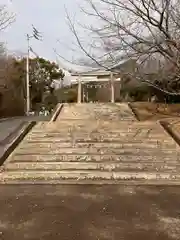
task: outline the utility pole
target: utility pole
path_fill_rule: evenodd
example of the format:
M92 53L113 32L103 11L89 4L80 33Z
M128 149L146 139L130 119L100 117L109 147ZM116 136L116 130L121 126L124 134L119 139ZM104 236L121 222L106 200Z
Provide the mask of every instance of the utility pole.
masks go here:
M29 81L29 59L30 47L29 43L30 37L27 33L27 44L28 48L26 62L26 114L28 117L30 110L30 96Z
M30 84L29 69L29 65L30 49L30 40L31 38L35 38L37 40L41 40L41 36L38 30L32 25L33 29L33 34L30 36L31 35L27 34L27 47L28 48L27 50L26 65L26 114L28 117L30 110Z

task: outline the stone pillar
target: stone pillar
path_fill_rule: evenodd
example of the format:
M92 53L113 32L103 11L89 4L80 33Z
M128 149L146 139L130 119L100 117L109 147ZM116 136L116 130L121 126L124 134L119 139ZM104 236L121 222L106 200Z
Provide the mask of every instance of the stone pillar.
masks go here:
M84 104L85 100L85 95L84 84L81 85L82 89L82 101Z
M81 92L82 88L81 83L81 79L79 76L78 83L78 97L77 102L80 103L81 103Z
M88 91L87 89L86 96L86 101L89 102L89 99L88 96L89 98Z
M122 85L121 78L119 78L119 95L118 97L121 101L121 95Z
M114 79L113 72L111 72L111 77L110 75L111 81L111 102L114 103L115 101L115 97L114 84Z

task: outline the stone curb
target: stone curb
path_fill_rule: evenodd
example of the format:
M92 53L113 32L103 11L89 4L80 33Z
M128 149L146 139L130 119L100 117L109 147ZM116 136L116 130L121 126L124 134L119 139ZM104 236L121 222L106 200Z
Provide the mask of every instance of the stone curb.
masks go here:
M62 109L64 105L62 104L58 104L54 113L49 122L51 123L56 121L56 120Z
M25 185L42 185L46 186L53 185L67 185L71 186L76 185L74 186L81 185L107 185L112 185L139 186L157 186L155 187L164 186L170 186L168 187L180 186L180 181L178 180L158 180L158 181L154 179L155 180L150 180L146 181L142 180L79 180L81 181L75 180L49 180L51 179L45 180L40 180L31 179L27 180L16 180L0 181L0 186L3 185L16 186L16 185L20 186Z
M28 122L24 123L24 124L21 128L21 129L18 128L17 132L14 132L15 137L13 138L12 136L12 140L10 143L10 141L5 145L4 150L1 156L0 157L0 166L1 166L12 152L16 147L23 139L25 136L32 128L36 123L36 122L32 121L34 122Z
M167 119L165 120L160 120L159 122L164 129L170 136L171 137L172 137L177 144L180 145L180 131L177 130L175 125L173 125L173 121L171 124L171 120L173 119ZM180 128L178 129L180 130ZM179 125L180 127L180 124Z
M7 144L11 141L14 135L19 131L20 131L25 124L26 123L24 120L23 123L22 121L18 127L17 127L11 132L2 140L0 144L5 146Z
M128 106L131 110L134 116L137 121L140 121L140 119L137 113L135 108L134 108L130 102L128 102Z

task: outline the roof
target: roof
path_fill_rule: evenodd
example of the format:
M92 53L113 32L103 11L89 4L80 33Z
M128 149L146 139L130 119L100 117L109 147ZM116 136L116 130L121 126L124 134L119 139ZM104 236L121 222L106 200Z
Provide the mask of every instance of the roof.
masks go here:
M65 63L65 61L63 62L58 60L58 65L65 70L71 73L72 74L82 73L86 72L99 70L99 68L94 68L92 67L79 65L71 63L67 61Z
M63 62L58 60L58 62L59 66L70 73L71 73L71 76L80 76L78 75L85 76L99 76L110 75L111 71L111 70L118 69L125 63L130 60L126 58L120 60L118 60L120 61L116 64L109 66L105 67L107 66L97 68L93 67L85 66L74 64L67 61L65 63L65 61Z
M106 70L96 69L98 70L89 71L85 72L81 72L80 74L80 72L76 72L71 74L73 76L80 76L78 75L85 76L106 76L111 74L111 72Z

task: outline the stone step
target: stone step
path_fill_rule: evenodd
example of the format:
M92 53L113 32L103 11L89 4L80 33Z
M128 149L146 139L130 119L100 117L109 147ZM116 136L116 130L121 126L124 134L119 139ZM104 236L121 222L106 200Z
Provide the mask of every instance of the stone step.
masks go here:
M148 120L146 121L132 121L131 119L124 121L117 120L113 121L97 119L85 119L87 120L81 119L59 119L58 121L52 122L44 122L42 121L37 123L36 126L41 126L46 125L44 126L54 125L58 125L69 126L77 124L79 126L85 126L90 123L92 123L96 125L109 126L114 125L112 126L117 126L120 124L123 126L131 125L134 126L157 126L161 124L157 121L153 121L153 122Z
M146 126L144 127L154 126L152 127L157 127L161 124L158 122L140 122L129 120L125 121L121 121L117 120L110 122L112 121L100 120L91 120L93 119L87 120L79 120L69 119L65 120L61 119L63 120L52 122L40 122L35 125L34 129L38 129L40 127L51 127L55 126L72 127L70 126L79 127L85 127L91 124L90 127L98 127L96 126L108 127L112 128L112 126L116 128L121 128L121 126L126 127L130 126L134 128L139 127Z
M135 146L133 149L133 145L129 146L123 145L126 147L118 148L96 148L92 147L88 148L66 148L54 146L47 148L49 147L40 148L37 144L36 147L31 149L32 148L26 147L18 147L18 154L88 154L86 155L93 154L116 154L121 155L138 154L142 156L144 155L151 154L156 154L159 152L167 154L172 154L172 149L166 149L168 148L160 149L162 148L151 149L147 146L148 147L143 146L141 149L141 146Z
M159 152L156 154L149 154L149 156L146 152L145 154L140 156L140 155L132 153L128 155L117 155L111 154L107 155L107 154L102 155L98 154L89 155L79 154L32 154L34 153L28 154L19 154L16 152L11 155L11 157L7 160L10 160L10 162L98 162L102 163L107 161L110 162L115 162L134 163L132 162L139 163L150 163L171 164L175 164L179 163L180 159L180 155L176 154L168 154Z
M96 151L100 151L100 149L104 150L105 149L114 149L115 151L123 149L129 150L130 149L141 149L145 150L146 148L149 152L150 150L157 151L155 150L161 151L174 150L174 144L172 143L145 143L144 142L140 143L127 143L129 142L123 143L103 143L99 142L95 143L81 143L71 142L67 143L47 142L41 142L31 143L23 142L19 147L18 149L23 150L32 149L32 151L37 148L41 151L48 149L53 150L63 149L68 151L73 148L72 152L76 148L78 152L78 148L81 152L81 149L86 149L86 151L92 151L93 148Z
M99 186L106 185L121 185L140 186L170 186L168 187L176 186L180 186L180 180L176 179L157 179L159 180L151 179L152 180L148 179L147 180L143 179L130 179L126 180L102 179L83 179L79 180L69 179L48 179L48 181L43 179L20 179L22 180L16 179L2 179L4 180L0 180L0 185L15 185L15 186L19 185L23 186L24 185L46 185L44 186L51 185L76 185L74 186L81 185L94 185Z
M127 123L126 121L126 124L121 124L121 122L119 122L115 125L114 123L108 125L98 124L98 122L94 123L93 121L86 123L86 125L83 125L76 123L73 122L73 125L70 121L66 126L64 123L59 122L51 123L34 128L30 131L36 133L40 133L44 131L50 131L55 132L64 131L62 132L69 131L78 131L80 130L85 132L87 131L91 131L104 132L108 130L109 131L126 133L133 132L140 134L148 133L149 134L161 134L165 133L165 131L163 127L159 124L143 124L139 125L136 121L136 124Z
M28 145L33 147L36 146L34 145L44 147L42 146L48 147L48 146L52 147L52 145L58 147L56 148L69 147L73 147L83 148L81 147L87 148L91 147L97 148L108 147L121 148L125 147L130 148L130 147L135 148L135 147L139 148L143 148L143 147L151 149L152 148L158 149L165 148L171 149L172 148L177 151L179 151L179 146L175 141L170 139L170 141L160 141L162 140L157 141L156 139L151 139L151 141L141 139L141 141L132 141L131 142L132 138L126 138L125 142L123 138L112 138L94 137L94 136L85 138L76 136L71 137L62 138L58 138L54 139L53 137L48 137L48 141L47 142L45 137L38 141L34 138L27 138L18 146L23 146Z
M149 121L134 121L131 119L127 119L126 121L122 121L117 119L113 121L106 120L102 119L72 119L74 118L64 119L63 118L58 120L53 123L54 122L49 123L51 125L55 124L59 125L61 124L65 126L71 125L77 123L77 125L81 125L84 126L88 124L88 123L92 123L96 125L108 126L112 125L117 127L120 122L123 126L127 125L126 126L130 124L136 126L145 126L150 125L152 126L161 124L157 121L153 121L155 122ZM39 125L46 125L47 123L48 122L40 122L36 124Z
M70 119L66 120L62 120L54 122L41 122L37 123L33 129L37 129L45 127L45 128L54 127L52 126L56 127L56 126L64 128L72 127L79 127L83 128L88 126L91 128L98 127L111 128L124 129L124 127L128 128L128 127L133 129L140 128L144 128L142 127L148 128L150 127L154 129L155 128L159 128L159 126L161 126L159 122L144 122L130 121L132 120L126 121L117 121L109 122L111 121L91 120L77 120Z
M67 170L71 171L82 170L106 171L111 171L120 172L124 171L128 172L135 171L133 172L147 171L147 172L151 171L155 171L157 172L162 170L166 172L176 172L180 170L180 161L178 165L177 164L173 164L171 163L167 165L162 165L162 163L149 163L151 162L145 163L129 163L105 162L101 163L93 162L59 162L61 163L53 162L39 162L35 163L29 162L17 162L15 163L9 163L4 167L5 171L20 171L24 170L25 171L38 171L42 170L43 171L47 170L48 171L53 171Z
M168 182L172 180L180 181L180 175L178 174L173 173L155 172L147 173L149 172L117 172L101 171L81 170L77 170L75 171L25 171L27 172L21 171L10 171L4 172L0 174L0 183L16 183L20 184L24 182L24 181L35 184L37 182L44 181L45 184L50 183L50 181L58 183L62 183L62 180L72 180L77 181L75 184L78 182L84 181L84 183L89 180L93 180L93 182L96 180L100 181L103 180L119 181L119 183L122 181L128 181L126 182L133 180L138 182L139 180L148 181L149 185L151 180L156 182L157 185L159 180L168 180Z
M54 122L46 122L46 124L42 123L38 123L33 129L37 129L35 130L46 128L55 128L62 129L66 128L66 129L74 127L74 128L78 128L85 129L86 127L91 128L91 129L100 127L104 129L126 129L128 128L133 129L137 129L143 128L147 129L151 127L152 128L154 129L155 128L157 129L160 124L155 122L154 123L150 122L144 122L126 121L117 121L109 122L111 121L92 120L75 120L70 119L66 120L62 120Z
M69 120L67 119L74 120L91 120L89 119L96 120L106 120L104 121L113 120L122 120L120 121L127 120L135 120L133 115L130 114L126 112L122 113L117 112L113 111L108 111L105 109L99 113L98 110L96 110L90 113L90 110L84 113L81 112L77 113L77 112L73 114L74 113L66 114L62 112L58 120Z
M136 138L134 137L141 138L152 138L150 137L157 138L161 138L163 141L163 138L168 139L166 138L172 139L167 135L166 137L166 132L162 132L150 133L144 131L144 132L120 130L96 130L91 130L87 128L85 131L84 131L80 129L79 130L75 129L74 130L68 129L70 130L61 129L53 130L53 129L38 131L40 132L34 131L30 132L30 135L33 136L46 137L46 136L61 137L70 136L75 135L81 137L81 136L86 137L91 135L94 136L98 135L96 136L115 137L127 137Z
M145 140L150 141L171 141L175 142L171 137L164 132L157 133L157 132L148 134L148 132L143 132L139 133L127 131L117 132L109 131L99 132L91 131L93 132L88 131L88 130L84 132L78 131L74 131L73 133L66 131L65 132L57 130L58 131L53 131L49 132L44 130L45 131L39 132L35 132L31 131L24 139L38 139L42 140L42 138L51 138L58 139L63 137L66 139L67 137L76 136L81 138L81 136L87 138L81 140L85 143L86 139L89 141L89 137L91 136L96 137L105 137L106 140L103 141L110 141L106 138L108 137L113 138L114 136L114 141L117 141L117 138L119 138L118 141L141 141L141 142Z
M62 138L75 136L81 138L90 138L88 137L95 138L116 138L124 138L139 139L144 140L142 139L147 139L166 140L173 141L173 140L165 131L161 129L158 131L153 130L149 131L148 129L119 129L101 129L103 128L97 129L98 128L91 129L87 127L86 129L70 128L66 129L62 128L55 127L57 128L42 129L38 131L33 130L28 134L27 138L41 137L52 137L56 138L57 137Z
M74 132L72 131L77 132L81 131L82 133L91 132L96 132L103 133L107 131L107 130L112 132L113 133L134 133L138 132L138 134L150 133L149 132L149 130L147 129L142 130L138 128L134 129L133 128L129 129L124 128L124 129L120 127L114 128L110 128L90 126L87 125L86 127L81 127L75 126L77 127L71 126L66 127L62 126L60 127L56 126L52 126L47 128L44 128L34 129L30 132L35 133L43 133L44 131L49 132L57 132L59 133ZM155 132L158 134L162 134L162 131L158 131L160 132Z
M73 138L71 137L78 138L82 141L92 141L95 139L101 139L105 141L111 140L112 141L124 140L125 138L132 139L138 139L142 141L145 139L152 139L165 141L163 140L169 140L169 142L176 142L169 136L164 135L166 134L154 134L151 136L146 135L142 136L143 135L137 135L133 133L113 133L109 132L99 133L87 133L89 132L84 133L80 132L72 133L48 132L43 132L41 133L29 133L26 137L25 139L33 139L38 137L39 138L59 138L60 140L63 139L71 139Z
M61 139L60 139L57 137L51 138L53 137L48 138L42 137L30 138L30 140L28 136L28 138L24 138L23 144L35 144L42 143L51 144L55 143L56 144L60 144L60 146L72 146L73 143L75 147L76 146L83 146L91 144L93 145L98 144L104 144L104 146L107 145L109 146L109 144L111 145L116 144L114 145L130 144L141 144L142 142L143 141L139 139L135 139L129 138L131 139L124 138L126 139L120 139L117 141L108 141L110 140L103 141L97 142L99 141L91 141L93 140L85 141L81 141L77 140L75 141L70 140L64 141ZM163 145L169 145L169 144L174 146L174 142L172 142L166 139L162 140L152 139L150 139L147 138L143 140L144 145L145 144Z
M131 109L130 109L127 104L120 105L112 104L86 104L74 104L68 105L64 104L64 106L62 110L60 116L59 114L58 120L61 119L69 119L67 118L73 119L71 118L78 119L91 119L89 118L96 119L121 119L123 120L125 118L134 118L134 114L133 116Z

